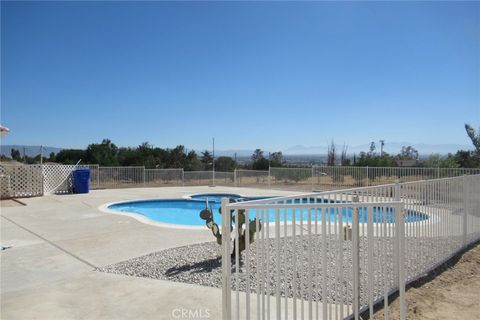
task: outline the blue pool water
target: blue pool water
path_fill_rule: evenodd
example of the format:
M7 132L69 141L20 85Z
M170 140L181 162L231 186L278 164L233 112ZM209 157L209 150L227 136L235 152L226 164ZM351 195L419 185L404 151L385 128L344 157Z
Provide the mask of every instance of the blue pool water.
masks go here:
M206 222L199 217L200 211L204 209L206 205L204 198L200 195L196 195L190 199L149 200L143 201L134 201L115 204L108 206L111 210L140 214L153 221L171 224L194 226L204 226ZM216 198L212 195L208 195L209 205L214 214L214 219L219 225L221 222L221 216L218 210L221 205L219 200L227 195L218 193ZM389 222L394 221L394 216L391 209L373 208L373 218L374 222L382 222L385 220ZM428 219L427 215L420 213L409 211L406 216L406 222L412 222ZM299 221L301 218L307 222L309 213L305 210L295 209L295 220ZM282 222L286 215L287 221L291 221L294 214L294 209L280 210L280 217ZM344 222L352 220L352 209L344 208L341 213L342 219ZM336 209L330 209L325 217L326 221L332 222L341 215L336 213ZM265 213L265 221L274 222L276 211L272 209ZM366 210L359 209L360 222L367 222ZM255 218L256 214L255 210L250 210L249 215L251 219ZM322 216L320 210L317 214L317 219L321 222ZM315 214L311 212L313 220L315 218ZM260 197L251 197L257 199Z

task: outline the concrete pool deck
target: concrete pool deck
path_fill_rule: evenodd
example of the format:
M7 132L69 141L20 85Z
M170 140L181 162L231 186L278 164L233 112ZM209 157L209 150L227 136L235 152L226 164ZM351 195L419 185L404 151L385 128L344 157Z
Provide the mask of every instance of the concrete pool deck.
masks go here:
M115 263L164 249L207 241L213 241L210 230L187 230L167 228L145 224L130 217L101 212L98 207L103 204L116 201L152 198L176 198L195 193L237 193L243 195L273 196L296 194L291 191L225 187L164 187L150 188L94 190L87 194L49 196L21 199L27 206L2 206L0 216L1 246L12 247L1 252L0 295L0 319L182 319L182 312L192 312L205 318L218 319L221 314L221 290L212 288L180 283L96 272L93 268Z

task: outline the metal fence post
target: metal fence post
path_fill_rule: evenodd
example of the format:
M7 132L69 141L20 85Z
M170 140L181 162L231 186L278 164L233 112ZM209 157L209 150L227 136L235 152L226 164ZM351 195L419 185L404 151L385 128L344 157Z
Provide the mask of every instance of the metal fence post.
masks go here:
M268 187L270 190L271 186L271 168L269 165L268 172Z
M366 185L368 188L369 184L369 169L367 165L366 167L366 175L367 181Z
M399 266L402 262L398 259L400 250L401 250L399 237L402 235L398 234L399 231L400 233L400 229L396 228L397 236L396 234L397 240L395 246L395 250L397 251L397 255L394 256L394 273L395 281L399 281ZM393 189L393 197L395 201L400 201L401 197L401 187L398 179L395 180L395 185ZM403 221L395 221L395 222L397 226L402 222L403 224ZM400 215L398 212L397 215L398 220Z
M146 182L146 173L145 166L143 166L143 186L145 186Z
M223 197L221 201L222 213L222 320L231 320L231 281L230 277L231 269L230 242L230 210L227 210L227 206L229 203L229 199Z
M237 187L237 169L234 169L234 186Z
M185 172L183 168L182 167L182 172L181 176L182 182L182 186L186 185L184 184L185 182Z
M397 259L396 259L398 263L396 275L398 280L399 293L400 303L400 320L406 320L406 312L405 289L405 270L404 266L405 260L405 223L404 218L405 212L405 208L404 204L399 204L401 205L396 205L397 216L396 227L396 239L398 248L397 253Z
M468 179L467 175L465 175L462 180L463 186L462 194L463 198L463 226L462 231L463 229L463 246L465 247L467 244L467 233L468 203L469 192L468 183L467 179Z
M96 169L97 171L97 188L101 187L100 186L100 169L99 164Z
M393 196L395 201L400 201L401 197L400 193L401 191L400 182L397 178L395 181L394 192Z
M359 243L359 210L358 205L359 199L358 195L354 195L352 200L354 204L352 215L352 232L353 234L352 239L352 243L353 277L353 283L354 305L354 319L359 320L360 298L360 271L359 250L360 252Z
M212 175L212 186L215 186L215 170L213 166Z
M315 190L314 189L314 167L312 164L311 171L311 191Z

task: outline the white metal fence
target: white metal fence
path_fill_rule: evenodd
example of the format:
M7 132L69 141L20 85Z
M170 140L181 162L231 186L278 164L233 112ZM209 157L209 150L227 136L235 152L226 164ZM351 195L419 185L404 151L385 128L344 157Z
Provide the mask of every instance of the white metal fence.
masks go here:
M269 171L253 170L236 169L234 173L234 182L235 186L248 187L269 187L270 183L270 178Z
M190 185L188 186L199 185L217 185L232 186L234 183L234 173L232 172L195 171L184 171L184 185Z
M310 168L271 168L269 178L271 182L271 187L277 188L308 191L319 190L331 190L343 188L359 187L379 185L393 183L398 180L402 182L415 181L460 176L467 174L480 174L480 168L434 168L412 167L364 167L342 166L314 166Z
M128 187L143 186L145 181L145 167L99 167L99 186L105 188L117 188Z
M396 167L392 168L366 167L316 166L308 168L271 168L267 171L237 169L233 172L203 171L185 171L181 169L146 169L142 166L132 167L100 167L96 165L80 165L90 169L90 185L92 189L107 188L146 187L212 185L246 187L279 189L301 191L321 191L388 184L397 181L404 182L465 175L480 174L480 168L408 168ZM1 164L0 181L2 194L14 194L18 196L32 196L50 192L52 188L56 188L58 184L63 184L56 189L57 194L71 191L72 181L70 176L73 166L56 164L34 165L24 165L10 166ZM39 178L42 174L35 174L36 170L49 171L48 179L43 182ZM45 187L45 192L37 191Z
M184 178L183 173L183 169L145 169L145 186L156 186L167 185L165 186L172 185L183 185Z
M480 240L480 175L465 176L316 193L230 204L227 200L222 202L222 213L229 212L233 215L222 214L223 319L290 319L303 318L342 319L350 317L360 319L359 315L364 312L372 319L374 303L384 303L380 312L387 318L391 312L388 307L389 294L399 290L400 308L400 319L405 319L406 311L404 292L406 283L413 281L447 260L471 243ZM244 240L245 251L243 255L238 254ZM232 220L235 227L231 230L229 226Z
M480 169L472 168L460 168L456 169L444 168L406 168L396 167L392 168L368 167L315 166L308 168L272 168L268 171L237 169L233 172L203 171L185 171L181 169L146 169L142 167L100 167L96 170L92 170L92 179L91 183L93 187L112 188L153 186L192 185L215 185L280 189L302 191L325 190L332 190L355 187L371 186L392 183L396 181L404 182L458 176L469 174L480 174ZM97 176L96 171L99 177L95 180L93 176Z

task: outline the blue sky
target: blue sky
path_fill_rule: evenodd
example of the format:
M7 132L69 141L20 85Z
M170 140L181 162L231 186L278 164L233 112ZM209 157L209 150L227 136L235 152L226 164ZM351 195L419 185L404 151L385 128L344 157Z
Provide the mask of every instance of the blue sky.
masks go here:
M30 144L79 148L108 137L119 146L135 146L146 140L159 147L171 147L179 144L198 149L208 148L214 135L218 149L253 149L282 150L295 145L324 146L332 139L352 146L380 140L438 144L443 143L470 144L463 127L465 122L480 127L480 3L426 2L381 3L325 2L280 3L256 2L175 2L1 2L1 122L12 130L2 144Z

